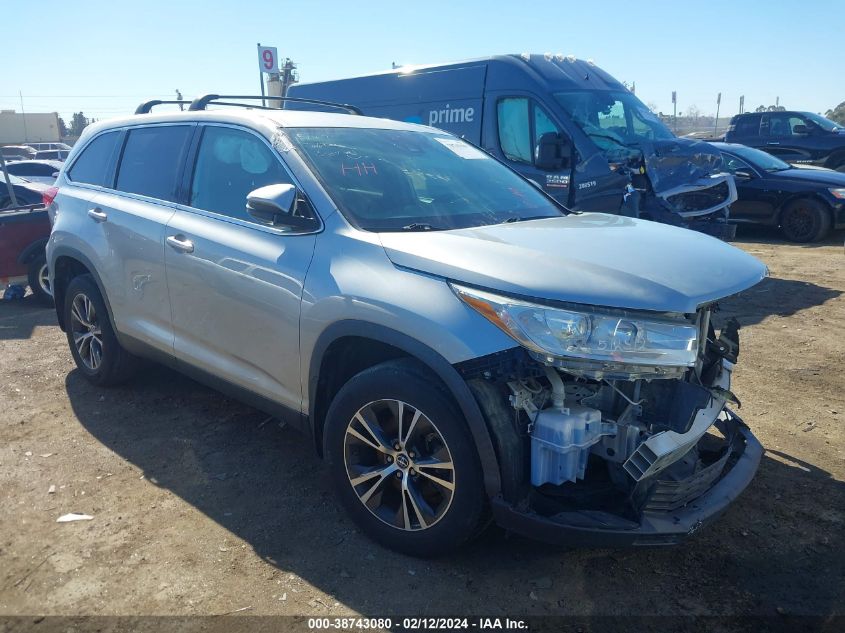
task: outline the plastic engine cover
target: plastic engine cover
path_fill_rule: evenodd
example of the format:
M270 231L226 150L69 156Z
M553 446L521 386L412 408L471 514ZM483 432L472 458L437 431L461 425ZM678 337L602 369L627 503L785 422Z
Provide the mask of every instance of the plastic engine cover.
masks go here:
M602 427L600 411L579 405L574 405L568 408L543 410L537 416L531 436L531 482L535 487L547 483L557 485L584 477L590 447L599 441L602 436L612 434L612 430Z

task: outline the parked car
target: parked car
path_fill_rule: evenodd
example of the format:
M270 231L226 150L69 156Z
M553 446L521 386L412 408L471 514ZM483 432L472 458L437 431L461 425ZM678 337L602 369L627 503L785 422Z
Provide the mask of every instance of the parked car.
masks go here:
M50 224L45 204L49 202L55 189L36 183L31 183L12 175L8 177L18 205L14 205L5 178L0 171L0 290L11 284L24 286L29 285L37 300L43 303L51 303L52 299L46 262L45 247L50 231Z
M35 158L38 160L47 160L45 159L62 161L66 160L70 150L61 150L55 149L53 150L40 150L36 152Z
M779 226L784 236L791 241L810 242L821 240L834 228L845 228L845 174L824 168L801 168L793 166L763 151L737 144L713 143L723 154L726 167L736 179L739 198L731 207L731 221L756 223Z
M6 162L11 161L26 160L35 158L36 150L26 145L8 145L0 147L0 152Z
M740 114L733 117L725 136L725 141L729 143L740 144L761 149L789 163L818 165L845 172L845 126L810 112L788 111L773 111L769 112Z
M212 95L196 100L186 112L145 114L90 125L64 165L50 211L54 224L47 249L59 321L80 374L99 387L125 381L141 356L161 360L263 409L305 432L325 459L340 500L363 531L384 545L415 555L438 555L468 541L486 524L488 512L507 529L558 543L651 544L678 542L718 515L751 482L763 450L747 426L727 406L739 339L736 320L716 334L709 315L718 301L754 285L767 274L759 260L717 239L681 228L614 215L570 212L495 158L443 130L349 114L205 107L238 98Z
M44 143L40 142L38 143L27 143L27 145L38 151L53 150L60 150L69 151L71 148L71 146L65 143L61 142L48 142Z
M55 160L22 160L11 163L6 166L6 171L10 174L24 178L32 182L37 182L52 185L55 181L61 169L63 162Z
M600 211L682 225L725 239L732 239L736 228L727 222L729 207L736 195L731 176L722 172L720 157L707 143L678 137L624 85L594 64L571 56L525 54L497 56L444 64L406 67L367 76L292 85L287 96L353 104L367 115L432 125L465 138L537 183L550 195L573 210ZM287 102L286 108L300 107L294 102Z

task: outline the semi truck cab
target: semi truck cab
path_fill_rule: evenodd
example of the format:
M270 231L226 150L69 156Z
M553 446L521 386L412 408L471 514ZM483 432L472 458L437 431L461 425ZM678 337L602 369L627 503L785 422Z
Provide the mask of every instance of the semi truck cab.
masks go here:
M627 87L590 62L569 56L524 54L499 56L440 65L408 66L368 76L291 86L288 96L354 104L368 115L428 125L444 129L480 147L536 183L557 200L573 210L609 212L695 228L727 240L733 237L735 228L727 223L730 204L737 198L733 178L722 170L720 153L705 142L677 138ZM298 108L296 103L286 103L285 108Z

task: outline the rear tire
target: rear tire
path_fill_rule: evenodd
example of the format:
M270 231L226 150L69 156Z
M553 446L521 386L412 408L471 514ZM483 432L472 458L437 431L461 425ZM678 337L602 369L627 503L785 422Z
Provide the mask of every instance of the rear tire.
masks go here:
M325 454L337 494L352 518L369 537L387 547L409 555L423 557L439 556L456 549L474 537L484 524L486 500L480 463L470 431L458 408L434 375L419 363L409 358L379 364L356 375L342 387L330 405L325 425Z
M46 257L43 253L29 263L28 276L28 282L33 294L38 302L48 306L53 304L52 291L50 285Z
M805 243L818 241L824 238L830 231L832 224L831 212L823 203L811 198L802 198L789 203L780 214L780 225L783 235L792 242Z
M95 281L89 273L72 279L65 292L64 309L64 320L68 342L75 362L78 368L88 381L97 386L112 386L126 381L134 372L139 360L129 353L120 345L114 332L104 300Z

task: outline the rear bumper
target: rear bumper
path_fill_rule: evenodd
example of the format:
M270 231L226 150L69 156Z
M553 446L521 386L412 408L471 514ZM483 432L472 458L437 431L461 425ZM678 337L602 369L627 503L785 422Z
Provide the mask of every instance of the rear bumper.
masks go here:
M731 448L733 465L708 491L685 506L673 511L642 513L639 522L630 521L621 517L600 512L566 513L549 518L530 511L519 511L499 497L491 501L494 518L499 526L531 538L559 545L613 547L671 545L680 542L717 517L743 492L755 475L765 449L738 416L725 409L727 415L726 428L737 431Z

